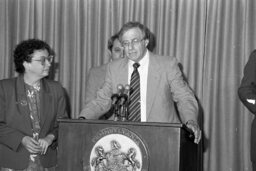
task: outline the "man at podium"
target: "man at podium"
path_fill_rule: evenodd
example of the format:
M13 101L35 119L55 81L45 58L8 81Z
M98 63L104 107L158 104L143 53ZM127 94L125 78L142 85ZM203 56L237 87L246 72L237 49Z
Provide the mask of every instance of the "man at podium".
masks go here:
M128 121L145 122L153 122L184 123L193 133L195 137L194 143L199 143L201 136L201 131L198 124L198 104L192 91L184 80L176 58L169 56L161 56L154 54L147 49L147 46L149 42L150 32L148 28L139 22L129 22L124 24L119 33L119 39L124 49L124 58L119 59L110 63L107 67L107 71L104 83L101 89L97 93L97 98L87 103L78 118L89 119L97 119L112 107L120 106L126 108L125 112ZM176 111L175 102L177 105L178 112ZM112 119L114 119L114 114Z

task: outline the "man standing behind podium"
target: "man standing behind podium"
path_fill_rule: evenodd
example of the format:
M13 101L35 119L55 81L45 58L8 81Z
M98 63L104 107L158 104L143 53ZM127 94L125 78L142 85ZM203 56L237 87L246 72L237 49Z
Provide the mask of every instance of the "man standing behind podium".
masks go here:
M194 142L199 143L201 136L201 132L197 122L198 114L198 104L192 91L183 79L182 74L178 66L178 63L176 58L168 56L161 56L151 53L147 48L150 33L147 27L138 22L127 22L121 29L119 33L119 39L124 49L125 58L114 61L108 65L105 81L103 87L97 93L97 98L86 105L84 109L81 112L79 118L96 119L111 107L111 96L117 92L117 85L121 84L123 85L130 84L131 88L134 81L129 80L133 78L132 73L136 70L139 77L139 82L135 84L139 87L139 92L136 96L139 94L138 106L135 111L139 111L140 116L133 117L132 121L151 122L160 122L179 123L181 122L187 125L187 127L193 131L195 138ZM179 113L179 117L175 109L174 102L176 102ZM130 91L130 99L134 95ZM129 110L134 107L129 106ZM135 65L137 69L133 69Z

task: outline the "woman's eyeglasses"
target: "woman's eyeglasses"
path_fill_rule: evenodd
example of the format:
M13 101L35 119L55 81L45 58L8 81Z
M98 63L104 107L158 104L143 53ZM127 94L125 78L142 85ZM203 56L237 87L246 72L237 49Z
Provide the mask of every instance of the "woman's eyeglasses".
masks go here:
M53 59L53 56L51 55L47 57L42 56L44 57L41 57L41 59L33 59L30 61L37 61L42 63L40 64L44 66L46 62L46 60L50 63L52 63Z

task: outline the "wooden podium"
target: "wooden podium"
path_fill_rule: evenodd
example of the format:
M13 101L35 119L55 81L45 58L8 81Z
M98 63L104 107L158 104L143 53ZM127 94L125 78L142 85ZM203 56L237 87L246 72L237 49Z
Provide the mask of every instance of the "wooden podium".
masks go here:
M57 170L62 171L103 171L108 169L110 171L162 171L196 171L199 169L198 164L198 145L194 144L192 139L189 137L189 133L182 124L156 123L152 123L146 122L142 123L130 122L122 122L95 120L81 120L59 119L58 161L58 165Z

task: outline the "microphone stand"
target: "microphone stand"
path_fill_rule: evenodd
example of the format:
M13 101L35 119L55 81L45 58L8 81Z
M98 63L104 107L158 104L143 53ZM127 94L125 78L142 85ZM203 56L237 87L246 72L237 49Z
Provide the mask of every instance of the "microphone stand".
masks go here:
M114 104L114 112L113 110L114 114L114 121L118 121L119 119L119 112L118 105L116 104Z
M119 95L117 94L113 94L111 98L112 100L112 104L111 108L113 109L114 121L117 121L118 119L118 107Z
M126 94L122 94L121 98L120 99L120 108L119 106L120 112L120 120L122 121L126 121L127 119L127 107L128 95Z
M120 83L117 87L117 94L112 95L111 100L112 98L112 104L114 109L113 111L114 117L114 121L127 121L128 119L128 112L129 100L130 102L129 95L130 87L127 83L124 88ZM114 104L113 102L114 100Z
M127 120L126 117L126 113L127 109L125 104L124 104L120 106L120 110L121 116L120 115L121 121L126 121Z

